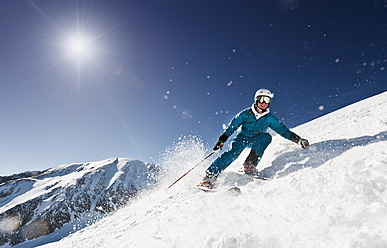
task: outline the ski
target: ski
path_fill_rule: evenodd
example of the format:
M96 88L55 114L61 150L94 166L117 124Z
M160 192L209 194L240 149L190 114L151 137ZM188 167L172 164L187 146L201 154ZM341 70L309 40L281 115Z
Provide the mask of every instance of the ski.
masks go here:
M260 177L262 176L256 175L248 175L252 177L254 178L252 179L263 180L268 180L271 178ZM249 174L245 174L247 175Z
M197 188L202 191L207 192L213 193L218 191L217 190L213 188L204 187L204 186L197 185Z
M209 193L211 193L220 192L217 189L213 188L212 189L198 185L197 188L202 191ZM226 190L229 192L236 193L241 193L241 189L240 188L235 186L236 187L232 187Z
M252 179L265 180L269 180L270 178L263 177L258 174L259 173L255 174L248 174L246 173L241 169L239 170L238 171L239 174L248 176L254 178Z

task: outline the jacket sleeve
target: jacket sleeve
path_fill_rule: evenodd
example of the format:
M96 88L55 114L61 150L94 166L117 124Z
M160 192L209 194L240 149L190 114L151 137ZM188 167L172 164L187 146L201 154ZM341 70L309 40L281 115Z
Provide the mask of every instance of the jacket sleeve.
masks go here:
M294 135L294 133L289 130L286 126L273 115L271 115L269 116L270 120L270 125L268 126L283 137L289 140L293 141L292 139Z
M230 137L242 124L244 120L245 112L247 111L242 111L236 115L231 121L227 128L226 129L223 133L224 134L228 137Z

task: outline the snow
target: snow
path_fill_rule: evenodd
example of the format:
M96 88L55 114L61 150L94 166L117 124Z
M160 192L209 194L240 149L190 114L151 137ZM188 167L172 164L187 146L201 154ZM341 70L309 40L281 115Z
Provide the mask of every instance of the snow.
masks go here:
M114 183L117 179L124 174L126 174L122 170L127 163L125 162L127 161L124 161L120 160L117 165L117 172L115 172L113 177L111 177L111 179L107 188L111 188L109 187L114 184Z
M273 137L272 143L266 151L259 165L262 175L273 179L266 181L254 180L236 172L243 162L249 151L245 150L240 157L218 179L219 189L217 193L206 193L198 190L195 186L203 175L205 169L215 157L204 162L170 189L166 189L171 183L202 160L208 152L198 138L185 138L166 151L160 162L168 169L158 189L144 192L135 201L111 215L100 220L94 224L56 242L44 241L44 237L40 238L41 247L83 247L283 247L387 247L387 92L378 95L354 104L299 126L292 130L312 143L309 149L303 149L277 135ZM227 192L226 189L235 185L239 186L242 192L238 194ZM31 247L33 240L16 247Z

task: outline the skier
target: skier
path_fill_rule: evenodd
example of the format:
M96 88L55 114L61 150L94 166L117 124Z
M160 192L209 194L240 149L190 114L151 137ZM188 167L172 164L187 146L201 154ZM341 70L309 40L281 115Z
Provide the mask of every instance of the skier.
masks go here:
M215 151L222 149L223 145L232 134L239 128L238 133L231 143L230 149L217 158L206 170L206 174L199 186L209 188L213 188L214 183L219 173L227 168L240 154L247 146L252 149L245 161L241 169L244 173L252 175L258 174L256 167L265 150L271 142L272 138L270 134L266 132L268 127L287 139L299 144L304 148L309 147L309 142L291 131L270 112L269 107L271 101L274 96L268 89L260 89L255 93L254 102L251 108L244 109L233 118L227 128L220 136L213 149Z

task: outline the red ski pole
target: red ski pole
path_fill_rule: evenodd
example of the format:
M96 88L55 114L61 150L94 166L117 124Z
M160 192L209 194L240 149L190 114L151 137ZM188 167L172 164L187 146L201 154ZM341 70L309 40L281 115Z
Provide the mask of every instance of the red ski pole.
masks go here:
M208 155L201 161L193 167L179 178L173 183L168 187L168 189L172 187L175 184L181 179L194 169L204 161L209 158L209 157L215 153L215 151L212 152Z

